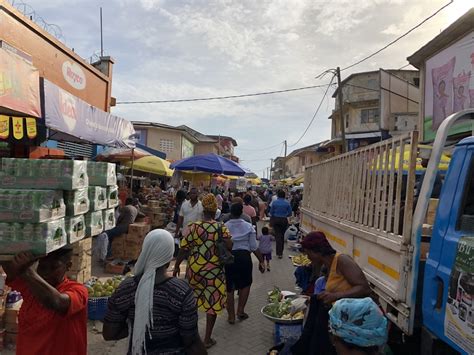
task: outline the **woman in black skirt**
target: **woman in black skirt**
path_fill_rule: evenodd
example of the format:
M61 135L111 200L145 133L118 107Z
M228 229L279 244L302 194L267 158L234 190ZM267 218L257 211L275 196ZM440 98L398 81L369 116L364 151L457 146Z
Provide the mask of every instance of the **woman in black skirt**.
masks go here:
M233 245L232 253L234 256L234 263L226 266L227 305L228 317L228 322L234 325L236 316L240 320L246 320L249 316L245 312L245 308L249 295L252 282L252 271L253 267L251 253L253 252L259 260L259 269L262 273L265 271L263 258L258 249L255 230L251 223L249 223L240 218L242 214L243 208L242 203L233 203L230 210L231 218L225 225L229 230L232 237ZM235 290L239 290L239 297L237 311L235 313L235 307L234 294Z

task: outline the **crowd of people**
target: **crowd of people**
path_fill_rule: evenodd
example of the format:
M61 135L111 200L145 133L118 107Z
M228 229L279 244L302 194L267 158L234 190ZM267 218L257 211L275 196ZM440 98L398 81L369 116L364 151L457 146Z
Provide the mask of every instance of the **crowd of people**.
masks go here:
M105 340L129 339L129 354L204 354L219 341L212 337L217 317L226 311L228 324L243 322L254 315L246 313L246 306L251 294L253 269L252 254L257 258L259 272L270 272L274 240L278 259L283 257L284 239L291 216L298 215L302 198L300 192L268 189L231 194L217 190L212 193L192 188L188 191L179 190L175 192L176 202L173 219L176 226L173 234L163 229L152 230L145 238L142 250L133 270L134 276L124 280L108 301L108 309L104 320L103 335ZM300 340L290 348L293 354L378 354L387 340L387 321L377 304L372 300L370 287L361 269L350 256L335 251L322 231L312 231L301 240L302 249L318 272L318 276L302 293L307 295L308 303L305 325ZM39 260L37 269L33 266L39 259L27 253L20 253L11 262L3 264L8 283L23 294L24 304L20 314L17 354L87 354L87 292L83 285L68 280L65 274L71 264L71 251L64 247ZM105 245L129 226L139 213L135 201L130 199L126 204L122 219L116 228L100 236ZM202 341L198 331L198 310L206 313L206 329ZM257 231L257 221L269 219L269 224ZM184 260L186 264L184 279L179 278ZM107 249L103 247L101 257L107 257ZM168 271L173 260L172 275ZM40 326L47 321L48 327Z

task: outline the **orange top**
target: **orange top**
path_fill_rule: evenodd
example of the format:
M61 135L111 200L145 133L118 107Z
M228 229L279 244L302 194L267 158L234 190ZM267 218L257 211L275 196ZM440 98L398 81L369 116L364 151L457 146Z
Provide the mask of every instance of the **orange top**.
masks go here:
M88 294L87 290L83 285L66 279L55 288L61 293L67 294L70 298L70 305L66 314L62 315L45 307L37 301L24 281L20 279L16 279L9 283L12 289L19 291L23 297L23 302L18 316L19 330L17 339L16 350L16 355L29 355L33 354L50 355L62 354L75 355L87 355L87 304Z
M332 293L339 292L343 292L348 290L352 288L352 285L345 279L343 275L339 274L337 271L337 267L338 259L341 254L340 253L336 253L330 267L329 273L326 285L326 291Z

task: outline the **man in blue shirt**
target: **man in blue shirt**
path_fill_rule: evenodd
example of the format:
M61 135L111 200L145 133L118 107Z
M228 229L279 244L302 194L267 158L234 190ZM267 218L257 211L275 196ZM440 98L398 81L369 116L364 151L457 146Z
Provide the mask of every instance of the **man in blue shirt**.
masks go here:
M276 253L279 259L281 259L283 255L284 243L284 235L286 230L288 226L288 219L292 214L292 209L290 204L285 197L285 193L282 189L277 192L277 199L272 202L270 210L270 224L274 230L274 234L276 242Z

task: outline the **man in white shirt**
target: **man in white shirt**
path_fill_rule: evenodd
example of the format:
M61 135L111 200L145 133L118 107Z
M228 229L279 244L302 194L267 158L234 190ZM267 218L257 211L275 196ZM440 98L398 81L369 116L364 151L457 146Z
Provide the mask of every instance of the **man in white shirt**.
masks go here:
M201 201L198 200L198 193L196 188L191 188L189 195L189 200L184 201L182 205L180 210L177 224L175 234L177 238L181 228L187 226L191 223L199 221L203 219L203 207Z

